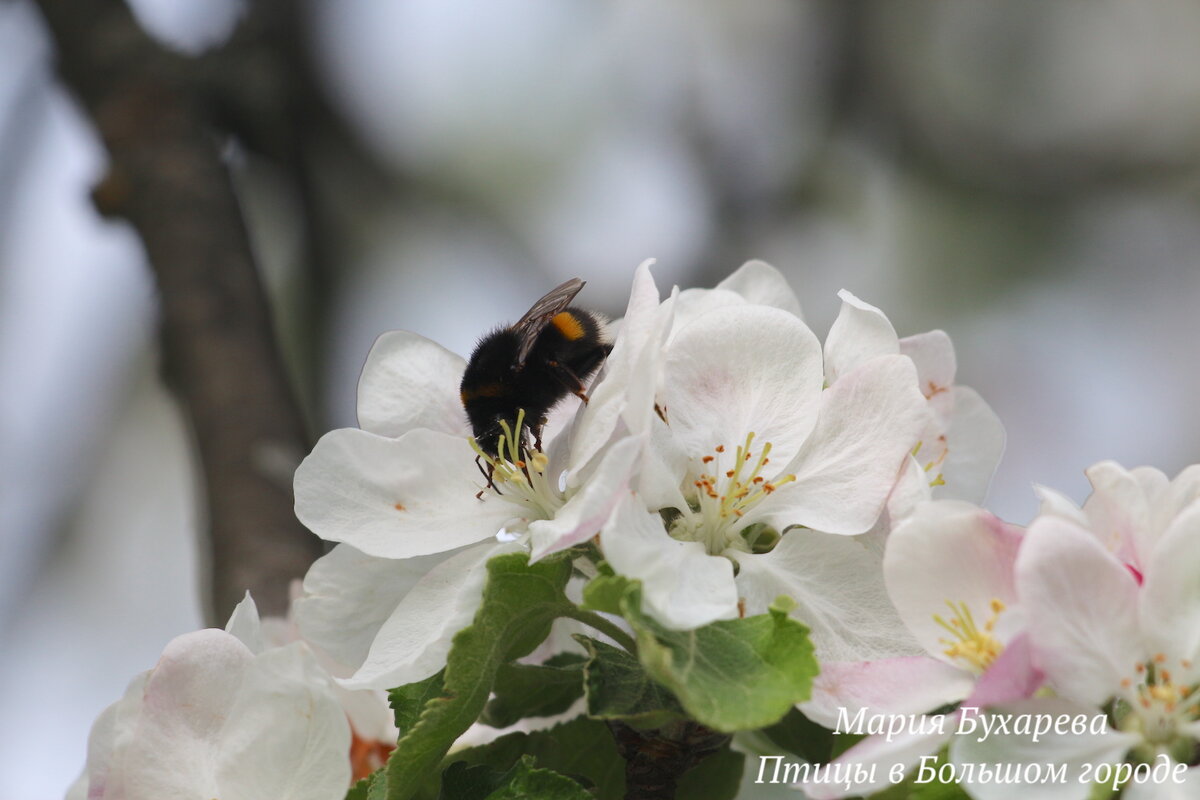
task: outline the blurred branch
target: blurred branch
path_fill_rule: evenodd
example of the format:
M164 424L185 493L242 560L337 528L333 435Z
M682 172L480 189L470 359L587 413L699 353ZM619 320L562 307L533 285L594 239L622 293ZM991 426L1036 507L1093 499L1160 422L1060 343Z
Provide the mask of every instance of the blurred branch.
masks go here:
M109 173L93 194L100 212L127 218L140 233L160 291L164 349L168 370L190 416L206 482L210 533L211 605L215 620L223 619L248 588L265 614L285 611L288 585L320 554L321 542L297 523L292 510L290 471L308 445L300 412L280 359L267 303L231 179L221 159L205 89L228 70L226 62L245 53L232 47L199 59L187 59L163 49L144 32L121 0L37 0L57 45L59 73L92 118L111 158Z

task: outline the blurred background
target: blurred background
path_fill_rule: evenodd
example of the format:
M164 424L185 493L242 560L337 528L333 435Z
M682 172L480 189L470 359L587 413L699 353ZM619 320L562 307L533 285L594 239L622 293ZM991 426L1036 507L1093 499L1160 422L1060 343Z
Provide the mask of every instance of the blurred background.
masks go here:
M819 336L835 318L841 287L886 310L901 335L942 327L957 345L960 382L976 387L1006 423L1009 442L987 505L1011 522L1026 523L1037 509L1032 484L1053 485L1080 502L1088 492L1082 469L1101 459L1157 466L1171 475L1200 457L1200 312L1200 5L1192 0L685 2L681 0L404 0L311 0L291 7L295 38L287 43L312 112L292 118L290 159L253 137L221 136L311 436L354 423L355 379L373 339L385 329L413 329L466 356L476 338L566 277L586 278L585 304L619 316L635 265L656 256L659 285L712 285L748 258L766 259L787 274ZM0 0L0 799L46 800L60 796L82 766L90 723L174 636L202 625L198 532L205 516L191 433L178 403L164 387L159 356L156 288L137 235L126 223L99 218L87 195L106 167L92 124L54 74L54 46L35 5L23 0ZM129 0L141 25L165 46L190 55L216 51L249 10L236 0Z

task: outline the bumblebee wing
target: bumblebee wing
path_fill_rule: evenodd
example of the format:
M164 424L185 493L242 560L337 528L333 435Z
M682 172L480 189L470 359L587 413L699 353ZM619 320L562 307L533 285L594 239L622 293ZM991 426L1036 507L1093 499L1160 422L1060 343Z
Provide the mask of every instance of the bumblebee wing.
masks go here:
M516 331L520 340L516 363L523 365L538 336L554 316L566 309L586 283L578 278L573 278L556 287L534 303L532 307L512 326L512 330Z

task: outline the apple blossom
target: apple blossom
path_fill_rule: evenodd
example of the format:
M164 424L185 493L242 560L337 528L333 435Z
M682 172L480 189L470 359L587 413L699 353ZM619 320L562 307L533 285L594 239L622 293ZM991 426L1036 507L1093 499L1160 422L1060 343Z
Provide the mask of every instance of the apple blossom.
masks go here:
M899 627L879 581L862 580L871 570L872 554L862 545L843 536L866 532L875 522L927 418L926 399L917 391L917 373L910 359L899 354L874 358L849 371L826 390L820 343L794 311L755 303L726 289L689 297L692 310L674 325L659 354L657 416L649 421L649 442L637 483L640 503L628 501L617 507L601 535L604 555L618 572L643 581L645 607L663 623L683 630L742 613L762 613L777 594L789 594L799 603L795 614L810 625L822 656L895 654ZM737 283L749 296L778 295L776 273L759 263ZM776 287L760 293L750 288L756 275Z
M972 388L955 384L956 360L953 345L945 332L936 330L903 338L898 337L891 323L882 311L844 290L839 293L843 304L825 342L826 379L831 385L842 374L871 358L899 353L909 356L916 365L918 384L931 412L912 455L926 476L931 497L937 499L959 499L981 504L1004 448L1005 438L1003 426L993 411Z
M875 786L856 786L856 791L887 786L887 773L896 763L912 768L922 756L934 753L952 738L958 714L940 726L920 724L920 715L959 701L965 706L982 707L1029 697L1041 684L1042 676L1033 663L1024 629L1024 613L1016 593L1014 569L1022 539L1021 530L966 502L944 500L925 503L890 533L882 566L889 595L906 627L926 651L927 655L860 662L825 662L815 684L813 700L800 706L807 716L833 729L841 714L912 715L919 723L897 735L872 735L838 757L837 764L874 765L879 781ZM834 786L805 786L813 798L844 797Z
M168 644L155 667L132 680L123 698L102 713L91 730L85 772L68 793L69 800L159 800L171 797L217 797L227 800L256 800L265 796L285 800L339 800L351 784L351 735L347 717L328 678L307 646L299 642L280 647L267 647L253 603L248 596L233 614L227 631L210 629L182 635Z
M1101 735L1054 734L1044 738L1042 748L1033 748L1019 736L994 737L984 742L956 741L951 752L960 761L987 760L1018 763L1050 759L1076 766L1124 761L1145 763L1164 758L1179 765L1188 793L1200 788L1200 773L1194 767L1200 747L1200 582L1200 502L1188 502L1196 472L1190 468L1172 483L1150 470L1123 471L1107 462L1088 471L1098 488L1089 510L1073 519L1050 512L1032 522L1017 563L1017 592L1026 611L1030 643L1059 705L1077 713L1107 713L1112 725ZM1129 793L1142 798L1184 796L1185 790L1174 781L1131 785ZM1025 787L1026 797L1088 797L1089 785L1071 787L1036 785ZM972 786L972 794L984 800L1002 797L993 786ZM1035 711L1049 700L1027 700L1022 710ZM1110 527L1116 519L1130 524Z

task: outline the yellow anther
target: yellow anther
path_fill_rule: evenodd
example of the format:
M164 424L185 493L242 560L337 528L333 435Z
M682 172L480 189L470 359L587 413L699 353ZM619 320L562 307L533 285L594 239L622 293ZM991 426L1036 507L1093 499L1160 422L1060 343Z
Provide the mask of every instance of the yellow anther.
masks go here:
M965 602L957 604L947 600L946 604L954 614L948 621L938 614L933 616L934 622L948 632L954 638L938 640L948 647L942 652L949 658L964 661L969 668L978 673L985 671L995 660L1003 649L1003 645L992 635L999 615L1004 609L1004 603L994 598L990 605L992 616L986 620L982 629L976 624L970 609Z

